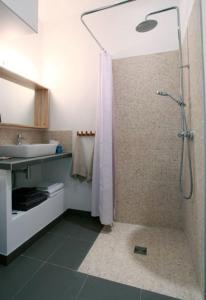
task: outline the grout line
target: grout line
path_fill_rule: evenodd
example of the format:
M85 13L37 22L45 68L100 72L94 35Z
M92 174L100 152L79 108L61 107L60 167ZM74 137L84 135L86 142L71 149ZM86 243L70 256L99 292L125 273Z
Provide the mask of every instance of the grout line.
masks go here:
M21 290L22 292L24 288L28 285L38 272L42 269L45 264L45 262L42 262L38 268L37 269L32 275L25 283L14 295L12 298L12 300L15 300L16 296L21 293Z
M142 289L140 289L140 300L142 299Z
M47 261L45 263L50 265L58 267L64 269L69 270L74 272L78 272L78 270L75 270L71 268L66 266L60 265Z
M48 232L48 234L50 234L54 235L59 236L65 239L65 240L72 239L80 241L92 243L92 244L96 241L97 238L100 233L100 231L98 234L96 238L95 239L95 240L91 240L87 239L78 238L68 234L67 236L65 235L57 234L59 233Z
M30 259L36 261L40 263L39 267L36 270L31 276L23 285L23 286L19 288L12 298L12 300L14 300L33 279L40 270L47 264L55 266L59 268L60 268L83 274L86 276L75 298L77 300L89 277L89 275L85 273L80 272L79 269L75 270L71 268L64 266L52 263L53 262L49 262L49 260L64 244L66 240L70 239L72 240L73 239L79 241L86 242L91 244L91 246L86 255L87 255L91 248L95 242L101 231L99 231L95 239L96 240L80 239L75 237L69 234L66 237L62 235L57 233L53 233L52 231L48 231L44 234L50 234L62 237L63 241L45 260L37 258L27 255L21 254L20 256L24 258Z
M59 248L63 246L63 242L61 245L56 248L58 249L56 249L48 256L46 260L43 261L35 258L34 257L24 256L22 254L22 258L23 257L37 261L42 262L37 270L32 274L31 278L27 281L25 283L14 295L12 298L12 300L15 300L15 298L29 283L40 270L47 264L50 257L58 250L59 250Z
M82 239L71 236L68 236L67 240L68 239L72 239L84 242L87 242L93 245L93 243L94 243L96 239L93 241L94 240Z
M22 254L19 256L25 257L38 261L44 262L44 263L48 262L48 261L53 254L57 251L64 245L64 241L62 241L58 247L49 254L51 255L47 255L49 256L44 259L38 258L37 258L33 256Z
M46 258L45 263L47 263L52 256L61 248L63 247L64 243L63 241L52 253L51 251L51 254Z
M41 262L45 262L45 260L38 258L27 255L22 254L22 255L19 256L23 257L28 258L32 260Z
M78 299L83 289L84 288L89 277L88 273L87 275L86 273L86 277L83 282L82 285L79 290L75 298L75 300L79 300Z

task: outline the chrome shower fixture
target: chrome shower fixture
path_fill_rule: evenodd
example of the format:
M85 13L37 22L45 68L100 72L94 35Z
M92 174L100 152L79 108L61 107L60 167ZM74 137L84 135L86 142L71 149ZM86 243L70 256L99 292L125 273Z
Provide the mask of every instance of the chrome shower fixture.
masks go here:
M150 20L146 20L142 22L136 26L136 31L144 33L150 31L155 28L158 24L159 23L155 20L151 19Z
M166 92L164 91L157 91L156 94L162 96L166 96L170 98L174 101L179 105L182 106L182 105L185 106L185 103L181 100L179 100L175 98Z
M161 13L169 11L174 9L179 10L178 7L175 6L160 10L150 13L145 16L145 20L140 23L136 26L136 31L144 33L150 31L154 29L158 24L157 20L152 19L148 19L150 16Z
M179 70L179 93L178 100L171 95L164 91L157 91L157 94L161 96L166 96L173 100L173 101L177 103L180 109L181 119L181 130L178 134L182 141L181 151L180 168L179 181L179 185L180 191L184 199L191 199L193 192L193 172L192 167L191 146L191 142L193 138L193 132L189 128L187 123L187 119L185 110L184 95L184 85L183 70L185 67L189 68L189 65L183 65L183 57L182 44L181 31L180 12L178 6L173 6L160 10L154 11L146 15L145 21L139 24L135 29L139 32L146 32L155 28L155 24L154 20L148 18L152 16L174 10L176 11L177 21L177 30L179 50L178 68ZM189 175L189 189L187 193L184 182L185 180L184 167L187 162L188 165ZM185 151L185 147L187 147L187 151ZM158 24L156 21L156 25Z
M156 95L164 96L168 96L168 93L166 92L160 91L155 92L158 94Z

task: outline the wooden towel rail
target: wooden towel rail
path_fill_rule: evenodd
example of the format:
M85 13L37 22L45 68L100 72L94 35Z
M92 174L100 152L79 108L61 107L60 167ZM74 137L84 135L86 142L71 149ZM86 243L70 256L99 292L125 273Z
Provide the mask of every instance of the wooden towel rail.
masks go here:
M91 131L77 131L77 136L95 136L95 132Z

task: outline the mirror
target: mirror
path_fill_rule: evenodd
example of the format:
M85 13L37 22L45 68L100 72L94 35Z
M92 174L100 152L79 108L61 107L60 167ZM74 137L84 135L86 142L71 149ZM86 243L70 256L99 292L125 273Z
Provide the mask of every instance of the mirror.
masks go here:
M10 81L0 78L0 108L1 122L4 123L21 124L27 126L34 126L34 118L35 96L35 90L28 88Z
M39 129L48 129L49 125L49 90L45 87L11 71L7 69L0 66L0 108L1 120L0 127L6 126L13 127L23 127Z

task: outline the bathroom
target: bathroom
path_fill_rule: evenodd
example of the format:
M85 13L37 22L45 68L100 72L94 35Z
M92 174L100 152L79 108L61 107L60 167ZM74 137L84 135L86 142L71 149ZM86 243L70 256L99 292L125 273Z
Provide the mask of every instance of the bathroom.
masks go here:
M127 1L103 0L68 1L64 0L0 0L0 87L1 91L0 112L0 212L0 300L47 299L88 299L167 300L171 299L194 300L205 299L205 154L206 36L206 4L204 0L131 0ZM12 193L19 188L32 188L46 182L63 183L65 189L25 212L13 210ZM16 154L9 153L7 149L33 149L34 143L60 150L57 154L15 158ZM87 162L87 174L82 176L77 170L82 166L80 151L84 152ZM106 185L105 193L99 201L94 203L94 192L102 192L102 182ZM104 151L104 160L97 171L100 150ZM99 141L101 137L105 147L100 149ZM104 112L105 123L101 124Z

